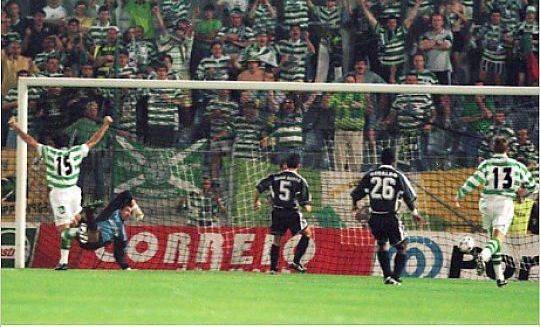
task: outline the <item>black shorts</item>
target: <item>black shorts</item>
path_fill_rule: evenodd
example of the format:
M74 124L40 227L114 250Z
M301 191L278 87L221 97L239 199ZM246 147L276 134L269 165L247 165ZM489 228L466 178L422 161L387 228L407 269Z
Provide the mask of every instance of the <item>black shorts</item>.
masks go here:
M372 233L378 242L379 243L384 243L388 241L390 242L390 245L394 246L401 242L405 239L404 232L404 227L402 223L395 214L372 214L370 219L368 223Z
M272 217L272 222L270 228L270 234L280 236L285 234L288 228L291 232L293 236L300 232L304 230L307 226L307 221L303 217L301 212L295 210L287 209L280 209L274 208L271 215Z

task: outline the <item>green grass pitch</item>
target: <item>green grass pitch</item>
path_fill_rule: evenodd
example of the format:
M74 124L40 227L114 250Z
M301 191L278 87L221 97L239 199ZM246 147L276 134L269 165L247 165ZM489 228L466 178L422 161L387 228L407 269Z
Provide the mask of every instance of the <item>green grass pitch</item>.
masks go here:
M27 269L23 270L1 269L2 287L1 324L261 324L530 324L539 324L539 283L511 281L506 289L498 289L494 282L484 281L440 279L419 279L407 278L401 286L383 285L381 278L350 276L295 274L270 275L261 273L239 272L177 271L140 271L73 270L57 272L50 270Z

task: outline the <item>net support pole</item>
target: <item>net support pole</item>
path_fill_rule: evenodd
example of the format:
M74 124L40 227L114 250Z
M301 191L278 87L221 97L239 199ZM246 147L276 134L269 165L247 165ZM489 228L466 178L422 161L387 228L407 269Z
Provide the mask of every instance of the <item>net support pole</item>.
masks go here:
M15 213L16 229L15 233L16 237L15 242L15 268L25 268L25 262L26 225L27 187L27 144L19 137L17 138L16 161L16 194ZM19 79L18 84L18 119L19 125L23 132L27 132L28 102L28 88L25 82Z

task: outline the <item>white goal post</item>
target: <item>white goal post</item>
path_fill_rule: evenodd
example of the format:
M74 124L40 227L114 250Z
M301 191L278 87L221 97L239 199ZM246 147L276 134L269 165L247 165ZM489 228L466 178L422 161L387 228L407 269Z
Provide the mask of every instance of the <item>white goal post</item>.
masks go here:
M52 78L21 77L18 81L18 119L21 129L26 132L28 124L28 87L66 87L123 88L165 88L188 89L220 89L243 90L271 90L309 92L339 92L384 93L416 93L474 95L497 95L540 96L540 87L502 87L480 86L446 86L438 85L432 86L416 85L373 84L319 83L275 82L210 81L162 80L120 79ZM27 144L18 137L16 156L16 203L15 207L16 237L15 268L25 268L25 242L27 195Z

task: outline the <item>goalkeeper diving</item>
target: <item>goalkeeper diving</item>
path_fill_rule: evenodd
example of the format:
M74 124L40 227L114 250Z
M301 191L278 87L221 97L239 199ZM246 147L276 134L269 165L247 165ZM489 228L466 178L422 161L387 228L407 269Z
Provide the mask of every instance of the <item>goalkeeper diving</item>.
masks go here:
M113 251L116 262L123 270L130 269L125 257L128 239L125 227L125 222L133 216L138 220L143 220L144 214L129 191L125 191L120 193L95 217L95 208L100 202L89 204L83 208L85 215L81 220L75 234L71 233L69 236L78 240L80 247L87 250L95 250L104 247L113 242L114 251ZM62 239L63 242L69 242L72 240L66 239Z

